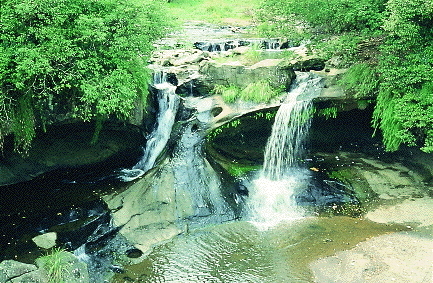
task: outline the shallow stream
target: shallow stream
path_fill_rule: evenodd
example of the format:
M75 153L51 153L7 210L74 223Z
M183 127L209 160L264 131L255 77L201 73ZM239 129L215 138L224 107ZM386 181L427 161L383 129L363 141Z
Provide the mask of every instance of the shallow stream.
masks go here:
M312 282L312 275L309 268L309 263L318 258L331 255L338 251L349 249L368 238L397 231L408 230L405 226L379 224L360 219L340 216L333 217L308 217L290 222L283 223L273 228L263 231L258 230L253 224L243 221L229 223L200 229L188 234L179 236L170 242L155 248L142 262L126 267L126 273L117 275L112 282L153 282L204 282L245 283Z

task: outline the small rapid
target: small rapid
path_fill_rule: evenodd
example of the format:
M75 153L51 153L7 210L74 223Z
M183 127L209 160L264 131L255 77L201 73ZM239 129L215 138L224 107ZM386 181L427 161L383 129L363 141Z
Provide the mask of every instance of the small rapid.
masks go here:
M139 162L131 169L122 169L120 179L126 182L131 181L140 177L154 166L157 159L164 149L169 139L174 124L177 111L179 106L180 98L176 93L176 86L175 86L168 82L166 73L159 71L154 73L153 80L153 86L157 91L157 98L159 110L156 123L154 129L148 136L146 145L143 150L143 155Z

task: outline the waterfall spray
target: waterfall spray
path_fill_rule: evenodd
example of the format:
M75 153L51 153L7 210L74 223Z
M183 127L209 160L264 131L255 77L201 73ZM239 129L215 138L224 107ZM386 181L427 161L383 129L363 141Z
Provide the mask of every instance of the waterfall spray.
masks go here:
M294 199L296 192L305 189L309 182L309 175L308 170L302 167L300 161L303 157L305 152L305 143L310 125L311 117L312 99L318 95L322 86L320 78L308 73L304 73L298 76L294 86L278 110L270 137L265 148L263 168L259 174L258 178L253 181L253 187L247 204L249 208L249 217L257 227L266 229L282 221L297 219L303 216Z

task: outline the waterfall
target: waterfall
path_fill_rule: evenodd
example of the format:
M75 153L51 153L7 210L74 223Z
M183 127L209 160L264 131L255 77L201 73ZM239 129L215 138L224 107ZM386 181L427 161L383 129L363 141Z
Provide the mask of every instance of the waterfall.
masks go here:
M166 73L162 72L154 72L153 85L157 92L157 98L159 110L154 130L149 135L147 138L147 142L141 160L131 169L125 169L121 171L122 175L120 178L124 181L131 181L141 176L155 165L156 160L164 149L169 139L175 119L180 100L179 96L175 93L176 87L168 82L167 79Z
M298 92L291 92L279 109L276 115L270 138L269 138L265 149L264 162L262 173L267 179L278 181L284 178L290 168L297 166L304 153L304 144L310 125L310 120L309 118L311 106L311 100L305 100L297 101Z
M277 112L271 134L267 142L264 155L264 165L257 179L253 180L253 186L247 203L251 220L260 228L267 228L285 220L291 220L301 218L303 214L296 205L294 197L296 193L306 188L309 182L309 171L300 165L305 152L305 143L310 125L312 98L316 97L322 87L322 79L311 73L299 73L296 81Z

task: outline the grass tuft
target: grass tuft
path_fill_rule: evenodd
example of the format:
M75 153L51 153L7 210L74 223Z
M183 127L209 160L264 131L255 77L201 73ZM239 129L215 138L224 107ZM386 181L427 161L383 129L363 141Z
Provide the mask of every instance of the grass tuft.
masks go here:
M59 248L52 248L47 254L37 259L41 262L43 267L46 271L48 276L48 283L63 283L67 281L65 279L68 275L68 268L67 270L68 263L67 258L68 260L67 253L63 249Z

